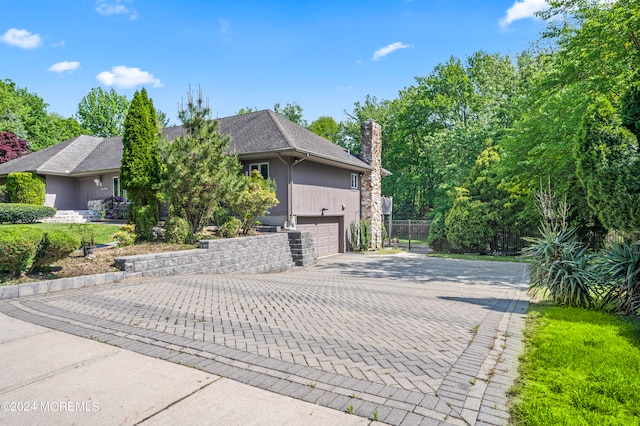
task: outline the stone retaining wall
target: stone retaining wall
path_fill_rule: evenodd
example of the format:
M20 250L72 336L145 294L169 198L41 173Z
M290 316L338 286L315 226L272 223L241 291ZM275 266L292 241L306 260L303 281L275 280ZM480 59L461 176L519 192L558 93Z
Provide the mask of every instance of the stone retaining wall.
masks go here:
M204 273L229 273L236 272L251 273L278 272L290 269L295 265L306 266L315 262L315 255L311 232L288 232L241 238L200 241L200 248L196 249L116 258L115 263L124 272L115 272L20 284L0 287L0 300L80 288L117 282L130 278L146 276Z
M235 272L252 273L278 272L290 269L297 264L302 266L312 263L307 254L306 263L300 260L301 253L291 249L289 233L275 233L264 235L241 238L200 241L200 248L191 250L115 258L115 264L130 276L149 276L202 273L231 273ZM296 233L305 235L305 241L312 240L311 233Z

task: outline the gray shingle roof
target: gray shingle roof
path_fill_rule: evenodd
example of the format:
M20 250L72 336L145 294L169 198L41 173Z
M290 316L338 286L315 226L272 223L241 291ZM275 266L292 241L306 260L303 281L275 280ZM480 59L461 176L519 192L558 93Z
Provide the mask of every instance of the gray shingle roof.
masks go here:
M236 152L240 157L261 154L284 152L305 155L347 167L366 170L371 169L369 165L337 145L288 120L270 110L264 110L251 113L218 119L221 133L231 135L230 151ZM45 174L69 175L119 169L122 156L122 137L102 138L87 136L75 138L0 165L0 175L5 175L11 172L30 171ZM164 129L165 136L170 140L186 134L184 127L177 126Z

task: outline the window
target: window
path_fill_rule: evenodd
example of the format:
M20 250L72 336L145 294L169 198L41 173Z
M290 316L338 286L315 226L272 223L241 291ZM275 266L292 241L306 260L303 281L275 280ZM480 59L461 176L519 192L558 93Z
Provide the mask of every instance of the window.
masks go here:
M356 173L351 173L351 188L354 189L358 189L359 187L358 183L359 177L360 176Z
M121 187L121 182L119 178L120 177L114 177L113 180L113 184L112 195L115 197L122 197L126 202L127 196L127 191Z
M256 170L262 175L264 179L269 179L269 163L253 163L255 164L250 164L250 174L254 170Z

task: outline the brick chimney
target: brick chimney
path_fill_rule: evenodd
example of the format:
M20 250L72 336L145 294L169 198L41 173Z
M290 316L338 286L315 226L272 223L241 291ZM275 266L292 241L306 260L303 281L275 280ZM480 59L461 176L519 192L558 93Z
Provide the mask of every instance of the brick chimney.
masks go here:
M361 124L361 151L360 158L371 166L372 170L364 173L361 180L361 206L362 218L370 224L371 244L370 248L377 249L382 247L382 213L381 180L382 176L381 169L381 156L382 134L381 126L372 120L368 120Z

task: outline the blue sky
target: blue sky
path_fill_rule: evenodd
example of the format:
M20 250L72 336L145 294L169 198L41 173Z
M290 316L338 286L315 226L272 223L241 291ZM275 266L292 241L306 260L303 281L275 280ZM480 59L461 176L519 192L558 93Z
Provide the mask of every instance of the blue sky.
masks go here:
M395 98L400 90L413 84L415 76L427 76L436 65L453 56L463 58L477 51L515 55L537 39L543 23L533 17L533 12L546 6L544 0L477 0L261 1L63 0L1 0L0 5L0 57L0 78L13 80L17 85L37 94L49 104L49 110L66 117L74 115L80 100L94 87L113 88L130 99L137 88L146 87L156 107L167 113L173 124L178 124L177 110L190 85L195 88L200 85L214 112L220 117L233 115L242 107L273 108L274 104L296 102L303 107L305 117L309 122L323 115L330 115L338 121L345 119L344 110L351 111L355 102L364 100L367 93L383 100Z

